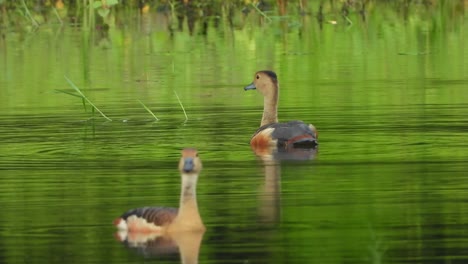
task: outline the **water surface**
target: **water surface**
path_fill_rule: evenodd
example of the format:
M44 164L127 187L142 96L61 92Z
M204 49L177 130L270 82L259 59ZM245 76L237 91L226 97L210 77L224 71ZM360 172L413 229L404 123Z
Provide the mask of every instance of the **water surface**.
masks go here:
M291 18L286 29L276 22L260 25L253 18L242 27L209 27L207 34L191 34L186 30L170 33L160 21L161 13L150 13L150 20L124 19L126 26L116 23L104 36L97 30L84 34L85 28L47 24L32 32L3 29L5 38L0 41L0 124L0 198L2 206L0 257L3 263L180 263L179 253L155 254L126 248L114 238L113 220L127 209L148 205L178 206L180 180L176 168L181 148L188 146L198 147L204 166L197 192L201 213L207 228L200 246L199 263L462 263L468 261L467 153L466 130L468 73L465 46L467 19L462 15L451 16L439 6L406 17L385 5L369 10L366 22L356 14L352 15L353 25L324 23L321 27L313 17ZM251 82L255 71L260 69L275 69L280 79L280 120L302 119L311 122L318 128L320 145L310 160L273 162L254 155L247 142L260 123L262 98L257 92L244 92L243 86ZM84 111L81 99L58 91L74 92L63 76L73 81L112 121L107 121L96 112ZM137 100L142 101L160 120L156 122ZM186 119L177 97L188 114Z

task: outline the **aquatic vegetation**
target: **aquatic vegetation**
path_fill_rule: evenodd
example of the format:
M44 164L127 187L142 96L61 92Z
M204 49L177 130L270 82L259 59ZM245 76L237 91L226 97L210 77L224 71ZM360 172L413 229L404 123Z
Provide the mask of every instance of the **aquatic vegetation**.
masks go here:
M174 27L180 31L184 29L185 22L190 33L195 33L198 24L201 33L206 35L208 23L213 23L217 28L222 22L231 27L242 27L248 23L270 24L274 21L289 21L288 25L294 28L304 23L303 18L308 17L315 17L318 23L353 25L358 18L366 22L368 16L385 16L385 11L373 12L379 7L395 11L401 18L406 19L413 14L420 16L425 11L440 9L444 10L447 14L463 14L467 6L465 0L444 1L440 0L397 0L393 1L383 0L338 0L316 1L299 0L295 1L277 0L233 0L229 1L209 0L140 1L134 0L124 1L112 0L74 1L52 0L46 1L23 0L19 1L0 1L1 19L4 24L39 27L43 23L70 23L91 29L102 24L112 24L114 19L130 12L138 10L142 16L152 13L162 14L167 19L168 29L172 32ZM22 25L21 20L28 21L28 25ZM50 15L58 19L49 19Z
M175 94L178 101L182 109L185 116L185 120L184 123L188 121L188 117L186 113L185 109L178 95L174 89L174 94Z
M251 4L254 9L266 19L267 19L268 22L272 22L272 19L261 10L258 8L256 4L253 3Z
M63 90L57 90L56 88L56 91L81 98L83 103L84 108L86 111L86 102L92 106L92 110L94 114L94 110L98 111L106 120L111 121L113 120L111 119L105 115L102 111L87 98L83 93L70 79L65 76L64 76L67 81L69 84L78 94L71 93Z
M94 116L94 111L96 111L100 113L102 117L109 121L113 121L107 116L87 97L84 94L68 77L64 76L66 80L69 84L77 93L72 93L68 91L65 90L55 89L56 92L67 94L82 99L83 106L85 111L86 111L86 104L87 102L91 106L92 116ZM185 117L184 123L188 121L188 117L185 109L176 91L174 89L174 93L177 99L179 104L181 107ZM141 100L137 100L147 112L151 114L156 121L157 121L161 120L148 108Z
M153 116L156 121L160 121L159 120L153 112L140 100L137 101L142 105L145 110Z
M25 13L29 19L30 19L32 24L37 27L39 25L37 21L34 19L29 10L25 2L25 0L20 1L22 2L23 7L25 11Z
M105 1L96 1L92 2L92 7L97 11L100 16L105 17L110 13L110 8L118 4L118 0L107 0Z

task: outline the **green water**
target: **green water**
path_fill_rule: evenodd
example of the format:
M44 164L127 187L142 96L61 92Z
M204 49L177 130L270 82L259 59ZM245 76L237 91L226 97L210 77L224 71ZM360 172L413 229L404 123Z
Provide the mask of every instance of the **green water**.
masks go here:
M37 29L3 27L0 42L0 198L2 210L0 225L0 261L4 263L180 263L178 254L149 256L127 248L114 239L113 219L128 209L148 205L177 206L181 181L176 168L181 147L192 146L198 148L204 165L197 192L201 214L207 228L200 247L199 263L463 263L468 261L467 145L468 88L467 17L441 4L427 9L412 10L407 18L390 5L370 5L365 22L357 13L350 14L351 26L339 17L328 17L321 27L314 17L293 17L261 25L252 17L233 28L224 23L218 28L210 26L207 35L175 31L171 36L160 13L151 12L145 16L121 15L106 32L67 25L46 24ZM249 139L260 123L263 98L256 92L244 92L243 87L252 81L254 71L271 68L277 72L281 86L279 120L301 119L312 123L319 129L319 152L309 161L283 161L274 165L257 158L249 147ZM113 121L107 121L96 112L84 111L81 99L58 91L75 92L63 76L72 80L95 105ZM142 101L160 119L156 122L138 101ZM178 96L188 116L186 121ZM337 25L325 22L336 19Z

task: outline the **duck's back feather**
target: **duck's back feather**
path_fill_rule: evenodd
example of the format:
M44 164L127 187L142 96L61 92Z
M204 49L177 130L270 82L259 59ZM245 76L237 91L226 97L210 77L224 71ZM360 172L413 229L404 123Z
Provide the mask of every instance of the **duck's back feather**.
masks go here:
M151 223L157 226L162 226L166 225L170 223L174 220L177 215L178 210L177 208L163 207L143 207L141 208L132 209L122 214L121 218L126 221L129 217L133 216L144 219L149 223Z
M318 145L317 140L317 133L314 126L306 124L303 122L298 120L281 123L274 123L265 125L261 127L257 130L252 138L251 145L253 141L258 141L258 136L263 138L268 137L271 142L276 142L278 147L287 147L291 146L296 147L313 147Z

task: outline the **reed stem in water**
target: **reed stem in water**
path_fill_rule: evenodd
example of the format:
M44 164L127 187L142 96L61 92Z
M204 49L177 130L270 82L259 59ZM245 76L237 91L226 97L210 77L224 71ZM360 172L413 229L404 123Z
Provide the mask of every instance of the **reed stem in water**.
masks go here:
M174 89L174 94L175 94L180 105L182 109L186 119L185 120L184 122L187 122L188 118L188 117L185 110L183 105L178 95Z
M251 5L252 5L257 12L258 12L270 22L272 22L272 19L257 7L256 4L252 3Z
M113 120L108 117L84 95L81 91L70 79L65 76L64 76L67 81L74 90L78 93L81 98L85 100L108 121L112 121ZM65 92L65 93L70 94L72 93ZM63 92L65 91L60 91Z
M145 110L149 112L155 119L156 121L160 121L159 120L149 108L140 100L137 101L143 106Z

